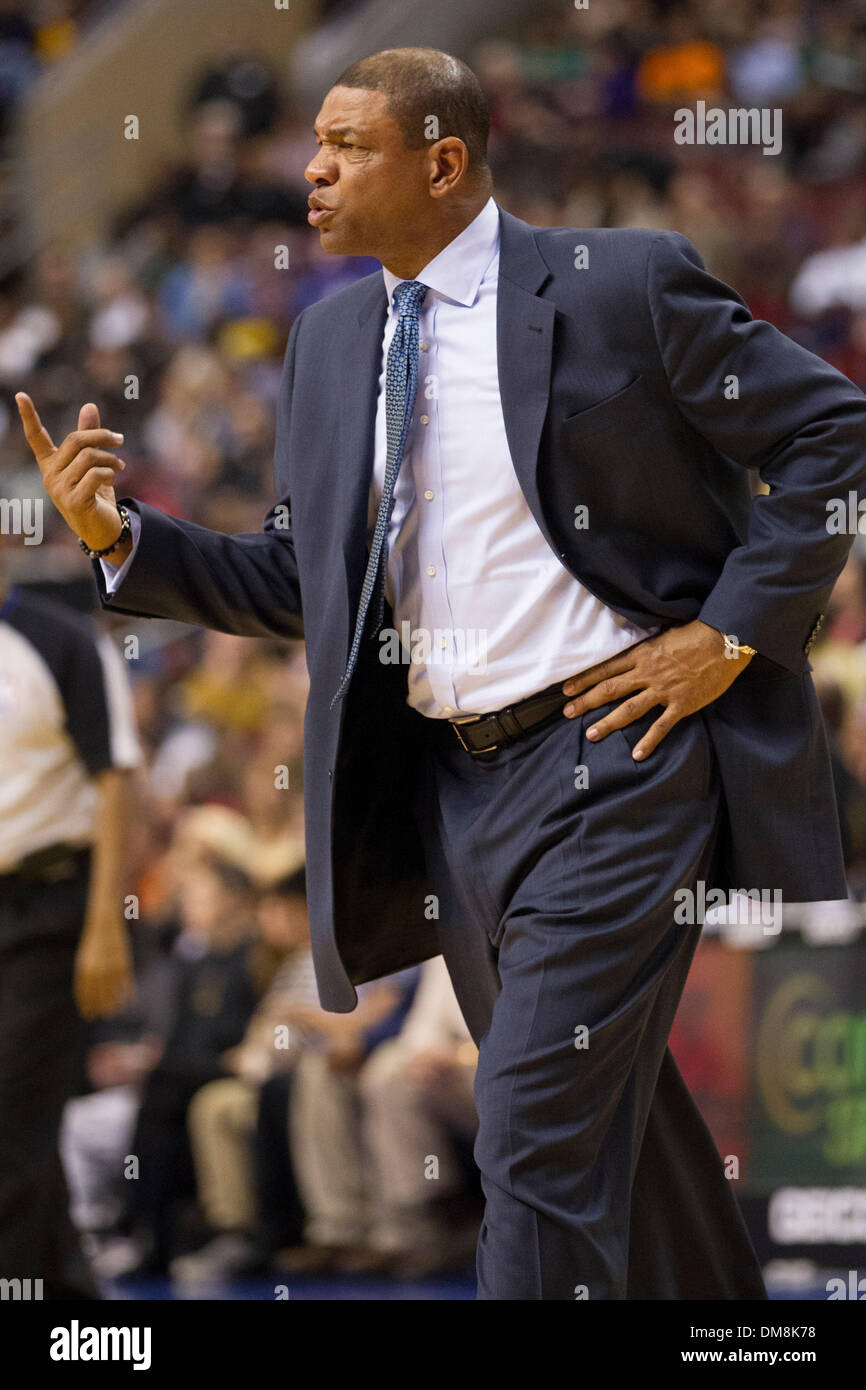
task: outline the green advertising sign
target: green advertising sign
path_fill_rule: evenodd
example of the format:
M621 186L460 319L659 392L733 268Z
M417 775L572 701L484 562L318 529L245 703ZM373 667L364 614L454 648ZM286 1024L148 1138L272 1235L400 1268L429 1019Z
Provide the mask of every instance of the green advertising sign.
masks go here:
M751 1030L749 1053L751 1157L747 1186L753 1193L766 1193L782 1185L829 1186L866 1183L866 944L816 948L783 939L771 949L757 954L754 960Z

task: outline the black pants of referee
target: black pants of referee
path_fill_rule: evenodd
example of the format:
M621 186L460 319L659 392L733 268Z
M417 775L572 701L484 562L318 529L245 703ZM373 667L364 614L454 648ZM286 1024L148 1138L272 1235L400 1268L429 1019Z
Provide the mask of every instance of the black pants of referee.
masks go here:
M44 1299L99 1298L68 1211L68 1193L57 1145L63 1106L80 1084L85 1031L73 999L73 964L84 916L88 878L87 854L80 855L71 877L52 882L29 881L13 876L0 877L0 1278L41 1280Z
M700 712L680 722L645 762L635 763L631 751L658 714L658 709L595 744L585 738L588 727L614 706L609 705L570 721L561 716L484 761L472 760L444 721L425 720L429 767L419 809L432 888L439 897L440 944L468 1025L480 1049L475 1090L479 1124L475 1153L487 1202L476 1255L480 1300L765 1299L760 1269L720 1156L666 1044L702 927L676 922L677 891L710 881L720 825L720 788L712 745Z

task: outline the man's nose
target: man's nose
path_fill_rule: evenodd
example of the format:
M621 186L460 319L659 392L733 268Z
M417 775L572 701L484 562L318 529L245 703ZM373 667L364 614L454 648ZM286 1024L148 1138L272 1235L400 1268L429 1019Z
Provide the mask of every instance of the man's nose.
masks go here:
M331 163L320 152L311 159L304 172L304 177L311 183L315 185L325 184L330 185L334 180L334 171Z

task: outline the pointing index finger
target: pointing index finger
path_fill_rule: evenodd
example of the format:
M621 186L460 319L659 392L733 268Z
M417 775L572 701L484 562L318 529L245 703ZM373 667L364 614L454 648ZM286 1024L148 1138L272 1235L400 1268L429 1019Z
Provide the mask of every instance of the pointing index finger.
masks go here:
M55 446L48 431L43 425L32 401L26 393L18 392L15 396L26 438L40 466L55 450Z

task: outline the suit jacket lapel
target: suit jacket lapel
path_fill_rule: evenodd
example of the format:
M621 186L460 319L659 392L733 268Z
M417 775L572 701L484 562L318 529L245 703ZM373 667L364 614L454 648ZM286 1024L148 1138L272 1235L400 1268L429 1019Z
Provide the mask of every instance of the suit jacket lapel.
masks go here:
M350 340L342 345L342 393L336 408L343 423L338 435L347 484L340 498L334 498L334 504L344 508L341 530L353 614L359 600L366 562L367 518L374 460L376 408L387 302L384 280L378 275L371 279L369 291L357 315L357 321L349 325Z
M538 291L551 274L539 250L531 227L500 208L500 254L497 305L497 353L500 394L507 440L516 473L526 500L548 542L553 545L541 507L537 478L539 445L548 407L551 378L555 307L552 301L539 298Z

